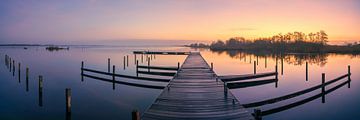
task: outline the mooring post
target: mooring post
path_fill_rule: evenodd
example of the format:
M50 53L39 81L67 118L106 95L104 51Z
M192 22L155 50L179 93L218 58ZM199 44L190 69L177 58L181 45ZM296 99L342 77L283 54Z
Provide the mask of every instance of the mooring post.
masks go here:
M125 62L126 56L123 56L123 69L125 70L126 63Z
M134 54L134 62L135 66L136 64L137 59L136 54Z
M267 68L267 57L265 55L265 68Z
M127 55L126 54L127 66L129 66L129 56Z
M259 62L258 57L259 56L256 56L256 64L257 66Z
M132 113L132 120L140 120L140 114L137 110L133 110Z
M254 74L256 74L256 61L254 61Z
M281 75L283 75L283 66L284 68L283 63L283 56L281 59Z
M11 73L12 69L12 62L11 57L9 62L10 62L9 68L10 66L10 69L9 69Z
M13 76L15 76L15 61L13 61Z
M108 58L108 73L110 73L110 58Z
M26 91L29 91L29 68L27 66L26 71Z
M279 67L275 66L275 75L276 73L275 77L276 81L275 84L275 88L279 87L278 86L278 68Z
M177 71L179 71L180 67L180 62L178 62L177 67Z
M325 103L325 73L322 73L322 103Z
M150 72L150 58L148 56L148 72Z
M212 61L211 64L211 71L213 71L214 67Z
M306 62L306 81L308 81L308 62Z
M138 78L138 69L139 61L137 59L136 64L136 75Z
M84 61L82 61L81 64L81 81L84 81L83 73L84 69L83 71L84 67Z
M275 56L275 61L277 67L278 65L278 58L279 57Z
M39 92L38 90L39 94L39 106L42 107L43 105L43 99L42 101L43 95L43 77L41 76L39 76L39 80L38 85L39 83L38 88L39 86Z
M261 113L262 113L260 109L254 109L254 116L255 120L262 120L262 116Z
M69 120L71 117L71 89L70 88L66 88L65 90L66 104L66 116L67 120Z
M350 65L348 65L348 88L350 88L351 78L351 76Z
M141 63L143 63L143 56L145 55L141 54Z
M18 81L20 84L21 80L21 63L18 63Z
M113 90L115 90L115 65L113 65L112 77L113 83Z

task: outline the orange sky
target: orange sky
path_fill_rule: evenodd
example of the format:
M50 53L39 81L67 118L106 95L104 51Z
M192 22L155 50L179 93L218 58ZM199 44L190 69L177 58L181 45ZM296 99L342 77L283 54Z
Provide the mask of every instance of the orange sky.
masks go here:
M3 27L0 30L1 39L15 41L35 41L58 40L78 41L95 40L113 40L146 39L181 40L207 40L211 41L219 39L227 39L231 37L240 36L251 38L270 36L282 32L284 33L296 31L309 32L316 32L320 30L325 30L329 35L329 40L360 40L360 11L360 1L354 0L228 0L224 1L220 0L198 0L194 1L186 0L174 0L170 1L158 0L151 1L141 0L107 1L99 1L95 0L84 2L76 2L68 0L56 2L16 1L10 1L5 5L0 5L1 22Z

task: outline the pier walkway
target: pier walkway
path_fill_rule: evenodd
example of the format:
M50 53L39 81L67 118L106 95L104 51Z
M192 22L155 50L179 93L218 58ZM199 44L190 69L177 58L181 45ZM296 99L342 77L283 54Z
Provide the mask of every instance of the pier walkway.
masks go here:
M254 119L251 114L251 113L247 111L231 93L221 80L216 80L216 75L208 64L201 55L201 54L197 52L193 52L189 54L178 72L159 96L146 112L142 115L141 119L146 120L174 120L187 119L216 120L247 120Z

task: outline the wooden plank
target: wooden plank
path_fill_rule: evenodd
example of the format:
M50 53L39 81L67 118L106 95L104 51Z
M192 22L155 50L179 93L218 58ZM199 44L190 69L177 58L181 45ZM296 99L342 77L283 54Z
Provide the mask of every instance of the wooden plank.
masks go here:
M216 80L216 74L211 70L209 66L203 58L199 53L191 53L186 59L184 63L180 68L177 75L175 75L168 85L149 108L142 116L142 120L166 120L170 119L181 120L187 119L212 120L230 120L234 119L239 120L245 119L244 120L254 119L251 115L240 103L231 93L226 86L224 90L224 84L221 80Z

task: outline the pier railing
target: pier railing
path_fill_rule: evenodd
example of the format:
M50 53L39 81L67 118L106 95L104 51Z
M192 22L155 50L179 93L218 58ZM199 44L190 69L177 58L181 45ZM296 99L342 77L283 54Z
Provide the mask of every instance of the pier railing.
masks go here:
M275 108L268 110L262 111L259 109L255 109L253 114L255 118L259 119L260 118L261 120L261 116L264 116L272 114L286 110L306 103L316 99L320 97L322 97L322 103L325 103L325 95L330 93L347 84L348 84L348 88L350 88L351 79L350 66L348 66L348 73L344 75L338 77L327 82L325 82L325 75L323 72L322 77L322 83L313 87L303 90L289 94L282 96L265 100L257 102L242 104L245 108L249 108L261 106L269 104L273 104L282 101L299 96L307 93L312 92L321 88L321 93L315 95L299 101ZM344 78L348 78L348 80L341 83L325 91L325 87L332 84L344 79Z

